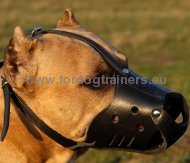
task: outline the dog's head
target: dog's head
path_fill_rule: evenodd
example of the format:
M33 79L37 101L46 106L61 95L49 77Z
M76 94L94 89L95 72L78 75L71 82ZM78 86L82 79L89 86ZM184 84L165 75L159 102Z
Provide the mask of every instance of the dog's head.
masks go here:
M186 103L182 95L171 91L142 78L128 68L126 59L123 55L97 36L81 28L75 19L73 14L70 10L66 10L64 15L58 22L55 30L73 33L89 39L104 49L108 56L103 58L98 47L98 50L88 43L72 37L65 37L64 35L48 33L31 37L26 36L19 26L15 28L14 35L7 48L3 70L8 81L14 89L27 103L40 118L55 130L66 137L76 141L85 141L88 135L88 140L95 140L98 147L114 148L118 148L142 151L158 152L170 146L181 137L187 128L188 120L188 111ZM108 80L113 76L118 77L120 82L122 77L135 80L132 84L128 83L119 84L119 83L112 84ZM181 113L183 118L182 123L176 123L175 120ZM177 135L173 136L174 132Z
M20 27L15 27L14 34L6 50L4 71L9 82L14 89L20 94L21 94L34 110L34 112L46 122L50 126L67 137L77 141L85 140L87 130L91 122L98 113L102 111L105 107L109 105L113 97L114 87L107 84L102 85L95 80L90 82L89 80L101 75L108 76L112 75L113 71L112 69L96 51L88 45L82 42L72 38L49 34L33 39L26 38ZM86 31L78 24L70 10L66 10L64 16L58 21L56 29L62 30L62 29L87 36L99 43L107 49L112 52L115 58L127 64L125 57L95 35Z

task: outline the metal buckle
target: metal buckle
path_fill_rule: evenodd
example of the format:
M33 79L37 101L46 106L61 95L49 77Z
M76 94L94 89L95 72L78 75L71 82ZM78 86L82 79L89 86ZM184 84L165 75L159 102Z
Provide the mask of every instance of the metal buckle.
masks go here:
M97 142L95 141L91 142L93 143L79 142L75 145L69 148L72 150L74 150L78 148L87 147L91 147Z
M36 27L34 28L33 29L31 33L32 37L35 36L35 33L43 30L42 29L41 27Z
M0 74L2 81L2 88L4 88L8 83L3 73Z

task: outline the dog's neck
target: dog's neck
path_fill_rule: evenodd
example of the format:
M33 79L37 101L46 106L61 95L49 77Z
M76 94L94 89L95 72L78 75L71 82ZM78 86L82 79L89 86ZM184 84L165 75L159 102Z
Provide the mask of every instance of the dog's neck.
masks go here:
M35 163L36 159L45 160L48 162L68 162L68 161L73 159L75 155L76 154L72 151L59 145L45 135L31 123L29 119L27 119L16 105L12 102L11 101L10 116L10 122L9 129L7 135L5 139L2 143L6 143L9 139L15 139L13 140L18 149L22 148L25 156L28 157L32 156L30 152L33 151L33 153L38 154L40 158L27 158L30 160L34 160ZM1 119L0 130L2 131L3 118L4 114L4 97L2 89L0 89L0 113ZM27 103L27 99L24 99L26 102ZM2 73L2 70L0 70L0 73ZM48 159L51 158L50 160Z

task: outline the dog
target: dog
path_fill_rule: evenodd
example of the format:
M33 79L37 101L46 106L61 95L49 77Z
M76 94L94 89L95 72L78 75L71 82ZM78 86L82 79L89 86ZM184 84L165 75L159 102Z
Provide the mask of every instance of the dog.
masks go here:
M45 83L39 84L27 82L29 78L48 77L58 77L64 74L65 77L71 77L80 75L92 78L100 74L107 76L111 74L113 70L95 50L88 45L80 41L67 37L49 34L30 41L24 34L23 30L19 27L15 27L13 36L8 45L5 51L4 60L4 64L0 71L6 78L8 82L16 93L25 100L28 105L32 108L34 113L40 117L49 126L66 137L77 142L81 142L85 140L89 126L96 115L109 105L113 98L114 90L114 86L105 85L99 89L94 89L93 83L87 86L79 84L59 84L55 83L51 84ZM4 141L0 145L0 162L21 162L19 163L32 162L39 163L44 162L51 163L68 162L76 157L76 153L69 149L61 146L49 138L37 128L33 128L22 114L19 113L19 109L11 102L11 109L10 128ZM55 29L70 31L90 38L99 44L112 54L114 58L127 65L127 61L126 57L97 36L87 31L79 25L70 9L66 9L63 17L59 19ZM0 92L0 115L3 117L4 102L2 89ZM0 128L2 131L2 122Z
M99 148L129 150L146 154L155 154L163 151L176 142L185 132L187 128L189 119L188 107L185 100L181 94L173 92L150 81L146 80L128 68L128 62L125 56L96 35L87 31L79 25L71 10L66 9L63 17L58 20L56 27L52 30L43 30L36 28L31 31L24 31L19 27L15 27L13 36L5 50L4 61L1 65L0 74L2 82L2 89L0 92L0 115L4 117L3 121L0 125L2 132L1 136L0 153L1 162L21 162L19 163L32 162L39 163L44 162L48 163L71 162L86 151L90 147ZM125 79L136 79L138 83L111 84L111 76L115 79L125 77ZM181 113L183 121L179 123L175 121ZM109 82L98 81L94 79L103 79L104 76L104 80L109 78Z

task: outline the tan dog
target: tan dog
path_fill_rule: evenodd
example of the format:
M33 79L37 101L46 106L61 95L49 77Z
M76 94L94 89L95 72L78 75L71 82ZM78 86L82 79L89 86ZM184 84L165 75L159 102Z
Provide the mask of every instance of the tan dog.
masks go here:
M78 40L57 35L48 34L33 40L30 40L25 37L20 27L15 27L14 34L5 52L4 65L0 72L4 74L16 93L22 97L26 102L41 119L52 128L66 137L79 142L85 140L88 128L94 117L106 107L109 105L113 97L114 87L107 85L97 90L86 86L78 84L59 84L55 83L51 84L46 83L42 84L30 83L26 81L32 77L53 77L58 78L61 74L67 77L80 76L86 76L93 78L99 74L103 74L107 76L111 75L112 69L95 50L86 44ZM23 163L28 162L46 162L51 163L67 162L75 156L74 152L61 146L50 139L40 131L38 129L34 130L26 119L19 112L18 108L12 104L11 107L11 114L10 127L6 139L0 145L0 162L6 163L15 162ZM66 10L64 16L58 21L56 29L61 29L89 37L113 54L115 58L126 63L125 57L95 35L86 31L80 27L70 10ZM0 92L0 114L3 119L4 103L2 89ZM2 119L0 127L2 128Z

